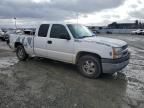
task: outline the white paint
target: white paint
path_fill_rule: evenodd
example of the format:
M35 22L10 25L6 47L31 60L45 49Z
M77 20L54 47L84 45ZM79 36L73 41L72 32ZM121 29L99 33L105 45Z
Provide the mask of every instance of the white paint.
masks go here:
M74 38L74 37L70 31L65 23L54 23L55 24L59 24L65 28L69 34L70 38L70 40L66 39L51 38L50 35L51 29L53 25L53 23L51 24L50 25L49 30L47 36L48 37L39 37L38 34L39 26L37 29L36 34L34 38L31 43L34 43L34 46L30 47L27 42L27 38L31 38L29 36L25 35L11 35L10 38L10 43L11 47L14 47L14 43L16 42L20 42L24 47L26 51L27 54L29 55L53 59L56 60L68 63L76 64L77 62L77 55L81 52L87 52L99 55L102 58L113 59L112 53L113 54L113 48L120 48L126 45L127 45L127 43L121 40L102 37L91 36L93 35L88 29L81 26L80 26L81 28L78 33L83 35L81 36L90 36L88 37L78 39ZM127 49L122 49L121 52L118 52L117 50L117 54L120 54L116 57L120 57L127 56L128 52L127 51ZM82 31L84 30L88 32L83 34ZM127 65L128 61L125 63L126 62L120 63ZM123 53L123 52L126 52L125 56ZM123 66L121 65L115 64L118 66ZM48 41L51 41L51 43L48 43ZM83 30L82 29L83 28L84 28ZM76 30L78 30L77 28ZM90 33L92 34L89 34Z

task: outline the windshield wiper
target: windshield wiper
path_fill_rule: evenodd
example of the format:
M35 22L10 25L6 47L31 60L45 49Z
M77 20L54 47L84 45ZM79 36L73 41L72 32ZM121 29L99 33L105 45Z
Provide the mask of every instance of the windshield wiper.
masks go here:
M98 35L94 34L92 36L94 37Z
M87 38L88 37L92 37L90 36L83 36L81 37L76 37L79 39Z
M83 36L83 38L91 37L95 37L97 35L94 35L90 36Z
M90 35L92 36L88 36L76 37L79 39L88 38L97 36L95 35Z

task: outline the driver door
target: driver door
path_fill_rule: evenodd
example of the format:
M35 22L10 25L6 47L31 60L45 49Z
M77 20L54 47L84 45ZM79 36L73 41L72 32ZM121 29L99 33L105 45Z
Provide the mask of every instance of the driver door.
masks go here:
M47 45L48 53L51 58L62 61L72 63L73 59L74 51L74 42L72 38L70 36L68 32L68 30L65 25L59 24L53 24L52 26L51 24L51 29L48 40Z

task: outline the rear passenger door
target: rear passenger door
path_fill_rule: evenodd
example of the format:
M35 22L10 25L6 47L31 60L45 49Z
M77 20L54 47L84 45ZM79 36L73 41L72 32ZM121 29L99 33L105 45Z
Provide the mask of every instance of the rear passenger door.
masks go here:
M48 57L47 43L48 39L47 35L49 30L50 25L48 24L42 24L40 27L36 37L34 39L34 51L37 56L44 57Z
M65 25L59 24L53 24L51 28L50 35L48 41L47 48L49 52L48 53L51 58L58 60L67 62L72 63L73 56L74 52L73 40L68 31L68 29Z

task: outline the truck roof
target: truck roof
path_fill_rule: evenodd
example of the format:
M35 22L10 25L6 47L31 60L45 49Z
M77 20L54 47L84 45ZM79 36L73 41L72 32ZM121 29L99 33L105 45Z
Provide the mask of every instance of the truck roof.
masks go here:
M76 24L78 23L74 23L64 22L51 22L47 23L42 23L38 25L47 24L64 24L62 25L71 24Z

